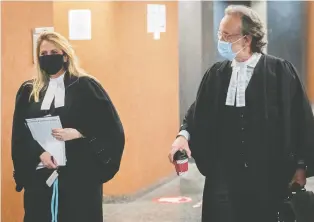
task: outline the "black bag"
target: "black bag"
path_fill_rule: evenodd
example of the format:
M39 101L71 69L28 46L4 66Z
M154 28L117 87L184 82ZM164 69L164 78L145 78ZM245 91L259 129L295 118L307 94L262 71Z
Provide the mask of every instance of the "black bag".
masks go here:
M291 195L286 199L285 200L280 211L278 221L281 222L314 222L314 193L311 191L306 191L306 189L297 184L293 184L291 188Z
M297 222L314 222L314 194L312 191L308 191L307 192L305 188L303 188L294 193L291 199L291 205L295 215L296 219Z
M294 212L293 209L291 201L291 197L288 197L288 198L284 200L278 212L278 222L296 222L296 217Z

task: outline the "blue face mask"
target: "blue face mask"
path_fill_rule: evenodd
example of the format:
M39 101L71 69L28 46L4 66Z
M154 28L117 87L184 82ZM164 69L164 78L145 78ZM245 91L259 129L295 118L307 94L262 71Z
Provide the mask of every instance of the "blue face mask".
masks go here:
M232 44L236 42L237 42L243 38L241 38L236 41L232 43L219 40L218 41L218 46L217 46L219 54L223 57L231 61L236 57L238 53L242 51L244 48L235 53L232 50Z

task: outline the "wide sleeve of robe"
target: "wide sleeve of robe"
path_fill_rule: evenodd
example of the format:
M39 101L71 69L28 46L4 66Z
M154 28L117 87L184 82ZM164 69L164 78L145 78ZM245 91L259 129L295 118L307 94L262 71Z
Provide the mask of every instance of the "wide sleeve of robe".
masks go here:
M45 151L33 138L30 132L25 123L25 112L27 105L28 107L30 93L32 89L32 82L28 81L23 83L19 89L16 96L15 107L13 117L12 135L11 142L11 153L13 162L14 170L14 177L16 184L16 190L20 192L27 182L30 176L35 170L40 161L40 155Z
M80 129L78 129L84 137L88 140L89 148L97 157L98 165L99 167L96 171L100 174L101 182L104 183L112 179L119 170L122 156L124 151L125 139L124 130L118 114L109 96L103 87L94 79L87 77L81 77L80 80L81 90L83 93L82 100L81 100L85 107L85 113L83 121L86 124Z
M301 81L294 66L286 61L283 63L283 67L286 73L290 73L292 76L290 85L291 107L291 139L292 149L298 166L303 164L307 166L307 177L314 176L314 119L312 109L305 90Z
M189 134L193 134L195 124L194 123L194 119L196 103L200 101L204 96L207 96L206 93L211 86L213 86L213 82L211 77L214 76L217 69L221 64L219 61L218 63L216 63L210 68L206 71L203 77L197 92L197 96L195 101L191 104L184 117L181 124L180 129L181 130L185 130L189 132Z
M185 130L190 133L192 132L193 120L194 111L195 107L195 101L194 101L189 108L186 113L182 121L182 123L180 127L180 131L183 130Z
M215 77L217 73L217 70L221 67L222 63L218 62L211 67L207 70L203 77L197 92L196 100L192 104L189 108L183 120L181 125L180 130L186 130L190 135L189 145L191 150L191 154L194 159L199 170L203 175L207 175L208 163L208 159L206 155L208 153L208 149L215 145L211 144L204 144L204 138L208 138L208 136L212 133L207 130L209 124L207 120L211 120L213 117L212 112L215 108L215 104L213 99L215 92Z

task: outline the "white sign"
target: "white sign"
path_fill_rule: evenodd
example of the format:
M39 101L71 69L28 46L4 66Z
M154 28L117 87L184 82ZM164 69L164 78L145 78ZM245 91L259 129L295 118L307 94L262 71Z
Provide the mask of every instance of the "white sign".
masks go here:
M72 40L91 40L91 11L89 10L70 10L68 15L69 25L69 39Z
M154 39L156 40L160 39L160 32L156 30L154 33Z
M33 31L33 63L35 63L37 59L36 60L36 55L37 41L40 34L45 31L53 32L54 31L54 27L43 27L39 28L35 28Z
M160 32L166 32L166 6L164 5L159 5L159 28Z
M147 7L147 32L150 33L154 33L154 39L160 39L160 32L166 32L166 7L165 5L155 4L148 4Z

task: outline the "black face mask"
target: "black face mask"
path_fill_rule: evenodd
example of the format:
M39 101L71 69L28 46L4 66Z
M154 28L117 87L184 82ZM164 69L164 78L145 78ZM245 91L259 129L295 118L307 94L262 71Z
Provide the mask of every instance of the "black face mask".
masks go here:
M40 56L39 59L40 68L44 71L49 75L53 75L60 71L64 66L64 64L63 55L59 54L54 54L56 55L48 55Z

